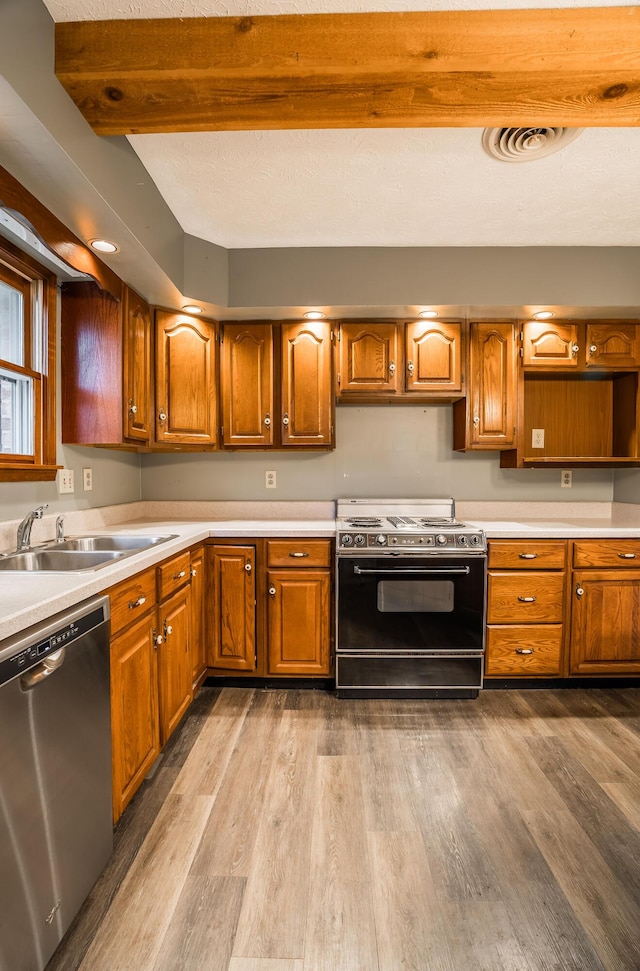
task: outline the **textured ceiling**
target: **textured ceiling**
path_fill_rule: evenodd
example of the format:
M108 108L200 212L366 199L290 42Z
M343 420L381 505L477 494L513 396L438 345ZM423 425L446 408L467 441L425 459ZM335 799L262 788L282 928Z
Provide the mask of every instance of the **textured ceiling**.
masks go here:
M315 246L640 245L640 128L600 129L587 129L559 154L515 165L490 159L483 151L479 129L342 130L230 132L131 136L130 142L185 232L227 247ZM265 15L284 13L589 6L594 4L496 0L492 3L443 0L224 0L44 0L55 21L113 18ZM616 0L598 6L625 5Z

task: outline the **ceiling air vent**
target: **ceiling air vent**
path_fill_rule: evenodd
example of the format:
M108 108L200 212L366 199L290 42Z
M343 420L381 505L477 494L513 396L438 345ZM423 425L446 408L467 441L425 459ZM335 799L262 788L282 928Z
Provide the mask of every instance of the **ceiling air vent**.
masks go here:
M532 161L554 153L562 149L575 139L584 130L580 128L527 127L523 128L488 128L484 130L482 138L483 147L488 154L502 161L513 162Z

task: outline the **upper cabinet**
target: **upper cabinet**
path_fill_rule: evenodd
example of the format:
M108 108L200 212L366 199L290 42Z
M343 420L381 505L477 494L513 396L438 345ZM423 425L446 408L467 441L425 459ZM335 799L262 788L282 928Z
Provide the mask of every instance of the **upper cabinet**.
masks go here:
M221 344L222 442L225 448L270 448L275 447L330 448L334 445L333 414L331 324L326 321L287 323L248 322L223 324Z
M216 354L217 326L215 322L172 311L156 310L155 374L155 438L158 445L196 446L204 451L217 447L217 407Z
M509 321L472 321L470 325L468 367L468 383L466 399L454 403L454 450L490 449L512 449L515 440L517 408L516 387L516 324Z
M638 341L638 325L632 321L547 321L541 322L528 320L521 324L522 366L549 370L570 369L580 370L593 368L612 369L634 369L640 367L640 347Z
M124 285L120 301L91 282L64 284L61 306L62 440L64 444L108 445L113 447L132 448L150 445L151 394L150 374L151 315L147 303L132 290Z
M521 336L522 342L522 365L529 366L563 368L575 368L578 363L578 352L580 348L578 341L578 324L574 322L567 323L544 321L527 321L522 324Z
M372 403L376 402L433 400L450 401L462 397L463 334L461 321L420 321L374 321L344 322L340 324L337 357L337 397L340 402Z

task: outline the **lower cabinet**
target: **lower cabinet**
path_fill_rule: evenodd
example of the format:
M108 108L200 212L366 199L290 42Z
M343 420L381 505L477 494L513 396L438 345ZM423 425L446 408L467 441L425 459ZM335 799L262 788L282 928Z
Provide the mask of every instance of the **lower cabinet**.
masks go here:
M563 673L563 655L565 602L564 597L566 554L566 540L497 540L489 542L487 624L485 674L486 678L557 677Z
M572 545L571 628L570 675L640 675L640 540L623 540L607 539L575 541Z
M211 675L244 675L256 677L328 677L331 672L331 579L332 541L328 539L231 540L206 546L207 582L206 612L208 636L208 665Z
M207 663L204 620L205 564L205 555L204 546L199 546L191 551L190 557L191 579L191 653L193 690L196 691L206 677Z
M111 697L113 792L113 817L116 822L139 787L161 750L187 709L193 697L193 672L191 626L191 582L190 555L187 551L116 586L110 591L111 611Z

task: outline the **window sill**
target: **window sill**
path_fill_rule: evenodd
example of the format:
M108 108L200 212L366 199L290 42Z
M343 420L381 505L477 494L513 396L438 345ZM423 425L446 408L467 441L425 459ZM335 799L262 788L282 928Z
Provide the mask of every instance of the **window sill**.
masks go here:
M62 466L55 465L27 466L16 463L4 463L0 462L0 482L21 481L53 481L56 477L57 471Z

